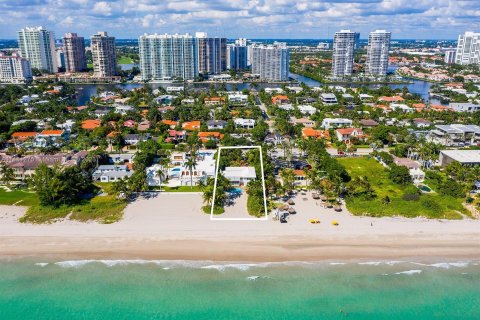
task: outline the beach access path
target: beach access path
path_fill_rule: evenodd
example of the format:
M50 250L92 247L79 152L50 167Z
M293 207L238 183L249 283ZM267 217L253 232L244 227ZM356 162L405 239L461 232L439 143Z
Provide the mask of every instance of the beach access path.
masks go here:
M314 200L309 196L300 195L295 198L297 214L290 217L288 223L282 224L277 221L210 221L210 215L201 212L202 195L198 193L183 194L175 193L162 193L150 199L139 199L127 206L123 220L115 224L84 223L68 220L43 225L23 224L18 222L18 218L25 212L26 207L10 206L0 206L0 256L58 256L74 258L132 258L234 261L314 261L328 259L386 258L417 257L480 257L480 220L467 219L455 221L399 218L376 218L352 216L345 210L338 212L324 208L319 200ZM308 219L318 218L321 224L310 224ZM332 220L338 221L339 226L332 226Z

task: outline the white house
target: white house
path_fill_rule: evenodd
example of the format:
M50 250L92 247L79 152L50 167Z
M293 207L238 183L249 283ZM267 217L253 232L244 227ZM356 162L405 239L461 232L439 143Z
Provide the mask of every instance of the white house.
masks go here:
M207 128L210 130L218 130L216 129L222 130L226 127L227 123L227 121L221 120L208 120L207 123Z
M254 128L255 124L255 120L253 119L235 118L234 121L236 127L240 128L249 129Z
M391 106L390 107L395 110L397 111L397 110L401 111L405 113L409 113L413 112L414 109L410 107L405 104L401 104L394 103L389 105Z
M288 111L293 111L294 109L293 105L291 104L284 104L277 106L281 109Z
M285 91L281 88L266 88L264 89L267 94L277 93L280 94L284 92Z
M348 127L352 126L353 121L349 119L339 118L325 118L322 122L322 128L326 129L326 130L335 128L344 127Z
M454 111L461 112L473 112L480 111L480 106L479 104L467 103L450 103L449 106L449 108L453 109Z
M230 103L239 104L244 104L248 102L248 95L243 94L240 92L236 92L228 94L228 100Z
M256 175L255 168L253 167L226 167L224 171L223 170L223 175L230 181L232 185L239 186L245 185L252 180L256 179Z
M312 115L316 113L317 111L318 110L314 107L310 105L299 105L298 108L301 113L305 115L308 114L308 115Z
M338 102L336 96L332 93L324 93L320 95L321 99L324 104L337 104Z
M121 114L121 115L125 115L127 112L135 110L134 107L127 105L120 105L118 104L114 106L115 108L115 112Z

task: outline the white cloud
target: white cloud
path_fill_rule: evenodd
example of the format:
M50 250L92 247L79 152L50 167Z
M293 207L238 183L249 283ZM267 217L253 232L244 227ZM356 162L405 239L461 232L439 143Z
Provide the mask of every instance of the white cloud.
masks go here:
M106 16L110 16L112 11L110 4L104 1L103 1L95 3L92 11L98 14Z

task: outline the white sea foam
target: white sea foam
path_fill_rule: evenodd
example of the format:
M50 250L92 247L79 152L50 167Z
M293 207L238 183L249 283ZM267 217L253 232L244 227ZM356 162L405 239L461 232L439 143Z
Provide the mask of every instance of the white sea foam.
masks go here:
M214 264L216 265L212 265L202 266L201 269L212 269L220 271L224 271L228 269L234 269L242 271L246 271L252 268L253 267L265 267L268 265L266 264Z
M70 260L66 261L54 262L56 263L54 264L63 268L76 268L84 266L90 263L96 262L96 260Z
M418 274L422 273L422 270L414 269L416 270L410 270L399 272L394 273L394 274L399 275L405 274L406 275L411 275Z
M35 267L36 266L44 267L48 265L50 263L35 263Z
M246 278L249 280L254 281L260 278L260 276L250 276Z
M444 269L449 269L453 267L458 268L463 268L468 266L469 264L469 262L442 262L431 264L427 264L411 262L414 264L429 267Z
M336 265L346 265L346 263L342 262L330 262L332 263L328 263L333 266Z

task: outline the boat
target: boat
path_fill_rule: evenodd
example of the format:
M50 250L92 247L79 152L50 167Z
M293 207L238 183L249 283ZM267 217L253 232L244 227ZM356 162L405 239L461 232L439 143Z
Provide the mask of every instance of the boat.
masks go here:
M340 224L335 220L333 221L332 222L333 227L334 226L338 226Z

